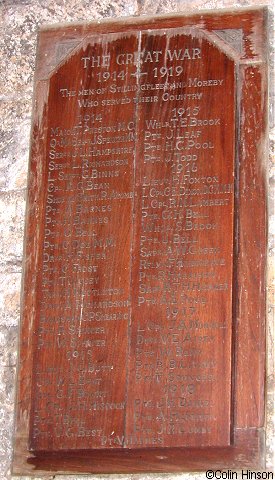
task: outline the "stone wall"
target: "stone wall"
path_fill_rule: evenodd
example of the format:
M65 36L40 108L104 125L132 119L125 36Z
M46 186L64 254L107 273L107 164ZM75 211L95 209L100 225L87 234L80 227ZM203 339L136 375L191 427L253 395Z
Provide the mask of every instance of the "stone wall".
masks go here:
M163 13L190 10L222 8L243 7L262 4L256 0L195 0L191 2L187 0L16 0L3 0L0 2L1 40L0 100L1 124L0 147L1 151L0 176L0 218L1 222L0 237L0 387L0 478L9 480L12 449L12 444L16 365L20 300L20 286L21 278L26 186L32 101L32 89L37 31L40 25L61 22L86 21L110 17ZM268 291L269 313L268 340L269 355L268 366L268 407L267 428L270 433L272 422L272 387L273 383L272 372L273 358L271 345L272 331L272 284L275 274L269 269ZM115 475L110 477L125 479L163 478L163 475ZM206 476L202 474L185 474L165 477L183 479L192 478L202 479ZM267 457L269 469L272 464L271 439L269 434ZM96 479L109 477L94 475L90 477ZM275 224L270 220L270 235ZM270 253L269 262L272 258L272 244L270 243ZM68 477L60 476L63 480ZM270 163L270 177L272 167Z

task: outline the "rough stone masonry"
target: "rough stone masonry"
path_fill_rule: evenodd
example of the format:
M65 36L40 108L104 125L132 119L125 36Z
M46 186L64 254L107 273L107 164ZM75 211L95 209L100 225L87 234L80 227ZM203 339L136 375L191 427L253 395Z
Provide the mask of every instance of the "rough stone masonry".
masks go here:
M11 478L10 470L12 450L16 365L20 303L20 284L21 280L25 206L32 103L32 93L37 29L44 24L94 20L110 17L117 17L135 15L148 15L189 10L243 7L263 4L260 0L195 0L191 3L185 0L28 0L1 0L0 5L1 20L0 93L1 125L0 147L1 151L0 176L0 218L1 222L0 241L0 366L0 476L3 480ZM273 394L272 387L274 383L272 374L274 362L272 344L274 297L274 273L270 265L267 283L269 322L267 329L268 337L267 395L267 467L272 469L272 414ZM174 479L204 479L206 474L155 475L110 475L109 478L134 479L165 478ZM274 231L274 216L270 215L269 266L272 262L273 249L272 238ZM274 192L272 188L272 164L270 160L269 170L270 182L270 199L271 211ZM274 139L274 130L270 131L270 150ZM88 478L101 479L108 477L95 475ZM57 477L61 479L70 478L63 475ZM264 3L271 5L271 0Z

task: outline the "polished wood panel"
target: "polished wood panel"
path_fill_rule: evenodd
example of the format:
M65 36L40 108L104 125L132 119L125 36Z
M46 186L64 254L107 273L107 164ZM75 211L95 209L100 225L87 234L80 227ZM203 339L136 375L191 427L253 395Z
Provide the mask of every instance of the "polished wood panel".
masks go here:
M138 108L138 135L142 140L138 146L135 184L137 191L135 206L133 281L133 298L130 343L130 369L127 414L127 437L130 448L138 442L154 446L186 446L225 445L230 443L231 383L232 295L234 177L234 128L234 108L235 81L234 62L200 33L183 34L177 29L164 34L157 31L152 35L144 33L141 40L141 51L167 52L163 67L160 62L148 72L148 64L142 65L140 74L144 76ZM225 109L223 102L217 102L218 97L229 98ZM166 80L165 89L159 93L162 78ZM143 86L150 86L150 91L143 93ZM190 54L196 58L182 59Z
M110 71L116 71L114 52L123 50L125 41L123 37L109 42L91 42L79 53L66 62L51 76L48 97L49 120L47 126L44 207L44 220L39 241L42 246L38 262L37 299L35 311L33 389L30 442L31 450L42 450L100 448L103 444L103 438L111 436L114 430L119 438L124 434L126 383L126 369L130 307L131 244L132 234L131 223L133 204L133 163L134 137L133 132L134 102L117 114L116 95L99 95L113 84L95 80L94 76L103 71L99 68L92 75L89 68L84 68L83 58L103 58L105 49L110 50ZM136 35L128 35L128 55L133 54L138 47ZM131 76L133 68L128 68L129 86L135 85L135 77ZM71 71L82 72L77 89L75 77ZM103 98L107 105L104 109L97 98ZM88 94L96 89L95 96Z

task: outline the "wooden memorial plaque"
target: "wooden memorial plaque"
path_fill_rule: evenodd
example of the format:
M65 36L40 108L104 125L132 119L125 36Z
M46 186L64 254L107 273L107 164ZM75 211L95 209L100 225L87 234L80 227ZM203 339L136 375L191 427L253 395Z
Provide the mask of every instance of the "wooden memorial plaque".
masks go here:
M29 181L14 465L14 473L69 472L73 473L156 472L263 466L265 266L265 193L266 67L266 9L129 19L107 22L42 28L39 36Z

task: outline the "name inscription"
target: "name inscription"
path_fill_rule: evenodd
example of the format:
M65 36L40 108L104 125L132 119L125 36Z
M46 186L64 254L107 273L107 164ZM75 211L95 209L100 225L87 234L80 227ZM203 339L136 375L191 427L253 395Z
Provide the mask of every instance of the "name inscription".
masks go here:
M89 40L51 76L49 89L48 110L55 113L48 118L45 176L46 186L39 286L36 304L35 354L31 430L31 447L35 450L138 447L227 445L230 441L231 356L234 165L234 102L225 110L220 99L228 95L234 96L234 62L198 32L189 33L170 30L169 35L162 32L123 35L107 42ZM221 418L227 427L220 431Z

